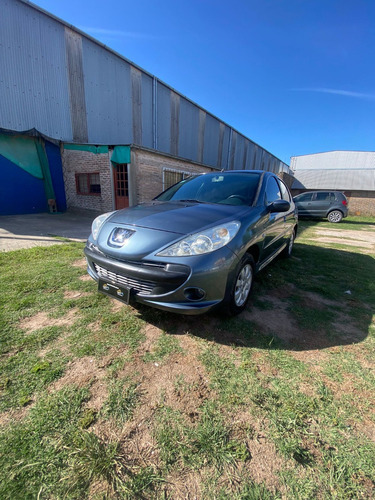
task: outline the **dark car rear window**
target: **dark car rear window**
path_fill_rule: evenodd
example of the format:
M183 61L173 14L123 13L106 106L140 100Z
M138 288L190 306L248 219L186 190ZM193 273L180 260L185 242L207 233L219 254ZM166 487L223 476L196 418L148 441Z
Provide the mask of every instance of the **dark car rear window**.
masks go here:
M220 173L216 174L206 174L186 179L171 187L154 199L161 201L193 201L235 205L250 205L253 203L258 187L260 177L259 173L249 174L234 173L230 175Z

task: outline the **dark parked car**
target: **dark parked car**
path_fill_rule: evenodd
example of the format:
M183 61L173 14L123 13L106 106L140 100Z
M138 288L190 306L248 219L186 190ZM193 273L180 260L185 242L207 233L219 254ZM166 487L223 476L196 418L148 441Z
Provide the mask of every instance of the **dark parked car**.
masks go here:
M294 203L286 185L274 173L259 171L231 171L204 174L186 179L169 188L149 203L101 215L94 220L85 251L89 273L98 283L99 291L128 303L134 300L160 309L186 314L200 314L218 306L230 314L239 313L245 308L253 282L254 274L263 268L282 252L286 257L291 254L297 227L297 219Z
M342 192L336 191L310 191L298 195L294 197L294 201L298 210L299 217L328 218L328 222L336 223L341 222L342 218L347 217L348 213L348 202L346 197Z

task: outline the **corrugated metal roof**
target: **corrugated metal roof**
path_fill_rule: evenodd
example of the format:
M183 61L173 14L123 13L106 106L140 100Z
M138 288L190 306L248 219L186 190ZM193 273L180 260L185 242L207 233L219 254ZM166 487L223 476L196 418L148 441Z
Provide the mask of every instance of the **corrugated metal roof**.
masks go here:
M336 190L375 191L375 169L368 168L364 169L357 168L352 170L348 169L311 169L297 170L295 173L295 181L293 182L292 189L304 189L302 188L313 190L325 189Z
M375 152L353 151L333 151L327 152L300 156L291 157L291 169L294 171L305 169L375 169Z
M0 34L1 67L0 90L1 102L0 127L5 129L18 130L25 130L35 128L47 136L57 139L69 139L72 135L69 101L69 91L66 70L66 57L64 35L64 26L45 16L35 15L35 10L29 6L10 0L1 0Z
M231 168L259 169L289 172L289 167L273 155L149 73L81 31L50 14L39 7L23 0L0 0L0 48L2 60L2 77L0 81L0 128L16 131L21 131L34 128L49 137L67 142L98 144L134 144L150 148L222 169Z

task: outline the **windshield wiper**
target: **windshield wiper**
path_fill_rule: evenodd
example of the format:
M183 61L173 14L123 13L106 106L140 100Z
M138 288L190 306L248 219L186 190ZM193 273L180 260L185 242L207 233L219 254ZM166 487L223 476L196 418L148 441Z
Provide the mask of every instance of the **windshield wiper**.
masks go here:
M181 202L196 203L208 203L206 202L201 200L193 199L182 199L180 200L174 200L177 201Z

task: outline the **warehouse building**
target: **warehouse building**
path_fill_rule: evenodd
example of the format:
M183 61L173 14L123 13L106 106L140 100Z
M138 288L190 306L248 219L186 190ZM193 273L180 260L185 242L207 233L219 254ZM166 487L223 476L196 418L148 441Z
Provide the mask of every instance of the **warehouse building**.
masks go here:
M64 210L69 207L103 212L135 204L151 198L170 185L190 174L221 169L264 169L287 176L289 167L267 151L155 77L86 34L25 0L0 0L0 52L1 60L0 97L0 214Z
M349 214L354 215L375 216L375 152L345 151L333 151L329 152L291 157L291 165L295 178L292 184L292 194L295 195L306 191L317 190L335 190L344 192L349 201Z

